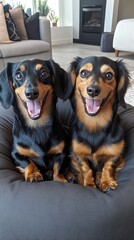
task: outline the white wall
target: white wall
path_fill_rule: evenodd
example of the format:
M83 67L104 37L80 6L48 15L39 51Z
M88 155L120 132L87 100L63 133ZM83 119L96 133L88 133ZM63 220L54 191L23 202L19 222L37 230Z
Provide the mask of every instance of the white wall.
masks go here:
M61 26L72 26L73 24L73 16L72 1L74 0L59 0L59 10L62 21L60 22Z
M130 18L134 18L134 0L120 0L119 5L118 20L118 21L124 19Z
M106 3L105 19L104 28L104 32L109 32L114 31L117 23L118 14L119 0L107 0Z
M79 39L79 28L80 16L79 18L80 14L80 0L73 0L72 9L73 7L73 38L75 39Z
M57 27L52 27L51 30L51 35L52 45L54 45L69 44L73 42L73 27L71 26L61 26Z

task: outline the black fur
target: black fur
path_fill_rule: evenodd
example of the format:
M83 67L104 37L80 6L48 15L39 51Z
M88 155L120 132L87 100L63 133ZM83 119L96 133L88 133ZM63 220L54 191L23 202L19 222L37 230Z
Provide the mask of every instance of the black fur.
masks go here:
M98 171L102 171L103 168L108 157L112 163L115 171L121 156L122 160L124 156L124 148L121 147L120 153L120 157L114 156L108 156L108 148L116 147L120 143L124 140L124 131L120 123L119 117L117 113L119 103L122 107L126 106L124 98L129 82L129 74L127 69L122 61L112 61L111 59L103 57L88 57L83 59L78 57L70 64L70 68L68 73L69 81L67 93L70 98L71 104L74 111L75 119L73 123L72 132L72 168L73 172L77 175L79 183L85 186L88 185L95 187L95 185L102 184L102 186L99 186L100 190L107 191L116 187L116 183L109 185L103 186L100 179L98 184L92 181ZM104 92L105 85L106 87L106 92L113 91L113 97L111 97L109 107L111 109L109 115L107 122L105 122L105 117L107 109L107 107L101 106L99 112L92 115L89 114L85 111L80 108L84 108L84 101L82 104L83 97L86 99L101 99L101 94L95 97L89 96L87 89L91 86L100 86L100 91ZM111 87L107 79L105 80L103 72L101 70L103 66L108 66L108 74L114 73L113 77L111 77L111 84L113 84L113 90L107 90L107 83L110 87L108 88L111 89ZM86 179L86 184L84 181L84 174L88 174L88 171L86 172L82 169L83 163L89 166L93 171L93 175ZM89 73L87 78L81 77L80 73L81 69L86 69ZM106 156L100 155L97 151L101 152L101 148L106 150ZM88 148L91 149L91 153L87 154ZM101 125L101 121L104 121L103 127ZM75 147L73 147L73 142L76 142ZM101 118L99 123L99 115ZM86 150L83 149L87 146ZM85 91L84 88L84 83L85 85ZM81 105L79 106L78 101ZM103 85L103 90L101 89ZM108 97L110 96L106 93ZM87 120L82 120L85 118ZM91 127L93 123L93 128ZM102 98L102 102L104 101Z
M13 144L12 155L15 165L20 168L23 173L32 160L41 173L45 176L48 170L53 171L54 164L58 162L58 168L59 174L64 171L64 166L66 166L66 147L65 145L60 153L60 151L55 153L54 156L48 153L52 147L58 146L61 142L65 142L65 134L60 124L59 123L58 116L56 113L56 106L58 98L64 99L66 97L65 93L67 88L67 75L65 71L56 63L52 60L45 61L37 59L32 60L26 60L21 62L15 63L8 63L7 67L0 73L0 101L4 108L8 108L12 105L14 109L15 113L15 117L13 129ZM32 99L32 95L26 97L26 92L30 91L30 94L34 94L33 91L40 92L41 90L42 97L40 97L39 102L42 101L41 111L39 116L29 116L27 107L26 106L30 101L32 102L36 101L39 97ZM29 181L36 181L41 180L42 176L36 178L32 177ZM28 154L21 154L26 150L28 150ZM30 152L30 148L34 152L33 156ZM45 108L50 98L50 104ZM42 100L44 93L46 100ZM18 146L23 148L18 151ZM45 90L47 87L51 90ZM43 92L42 87L44 87L44 91ZM45 114L47 114L46 118L45 120ZM31 157L27 156L31 154ZM40 122L41 118L43 120ZM20 155L20 151L22 151Z

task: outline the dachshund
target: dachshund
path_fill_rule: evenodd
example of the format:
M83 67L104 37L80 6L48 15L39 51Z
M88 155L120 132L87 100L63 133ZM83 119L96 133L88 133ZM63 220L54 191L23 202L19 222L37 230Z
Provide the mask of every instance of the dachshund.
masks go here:
M43 180L46 177L52 177L54 181L68 182L63 173L67 165L66 158L66 152L65 135L62 128L59 123L58 117L56 113L56 104L58 98L64 99L67 86L67 73L56 63L52 59L45 61L37 59L33 59L31 60L26 60L16 63L8 63L6 68L0 73L0 101L3 107L7 109L12 105L15 113L15 118L13 126L13 146L11 155L16 166L24 176L25 180L30 182Z
M129 83L129 74L127 69L122 61L114 61L105 57L93 57L84 58L76 57L72 62L68 71L68 81L69 81L67 93L68 97L70 97L70 101L74 112L75 119L72 128L71 153L71 159L72 171L77 177L78 183L84 186L90 186L94 188L98 187L100 191L105 192L117 188L117 181L116 179L118 171L123 168L125 160L125 148L124 131L121 125L119 117L117 113L119 103L124 109L125 105L124 97Z

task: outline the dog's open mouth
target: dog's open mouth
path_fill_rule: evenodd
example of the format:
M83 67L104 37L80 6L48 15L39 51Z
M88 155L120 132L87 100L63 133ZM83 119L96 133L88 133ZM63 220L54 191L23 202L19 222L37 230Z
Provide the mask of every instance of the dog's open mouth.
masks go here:
M44 99L40 100L37 99L29 101L26 102L22 100L20 96L19 97L21 100L28 113L29 117L34 120L39 119L41 115L43 107L46 101L48 93L42 98Z
M42 105L42 101L33 100L35 101L26 102L26 105L28 113L30 117L30 118L35 119L39 118L39 117L41 114Z
M85 106L85 110L88 115L90 116L94 116L98 114L101 108L107 101L109 97L110 93L109 93L106 98L105 98L102 100L94 98L89 98L91 99L85 98L82 96L83 101Z
M92 116L97 114L101 106L102 101L101 100L92 98L93 99L85 99L85 105L86 111L89 115L93 115Z

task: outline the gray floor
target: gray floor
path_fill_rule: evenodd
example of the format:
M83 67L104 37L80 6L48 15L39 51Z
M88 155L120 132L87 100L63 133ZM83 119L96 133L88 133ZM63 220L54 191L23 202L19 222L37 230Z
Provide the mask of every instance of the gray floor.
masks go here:
M124 59L123 60L127 67L130 72L131 80L131 84L126 94L126 102L129 103L134 106L134 53L120 52L119 58L115 57L114 52L111 53L107 52L101 52L100 47L98 46L89 45L81 44L66 44L68 45L53 46L52 49L52 54L54 61L55 61L60 64L60 66L64 68L66 70L68 69L70 62L72 62L74 58L78 56L83 58L89 56L105 56L110 58L114 60L120 59Z

